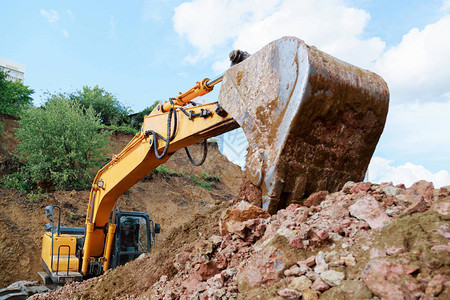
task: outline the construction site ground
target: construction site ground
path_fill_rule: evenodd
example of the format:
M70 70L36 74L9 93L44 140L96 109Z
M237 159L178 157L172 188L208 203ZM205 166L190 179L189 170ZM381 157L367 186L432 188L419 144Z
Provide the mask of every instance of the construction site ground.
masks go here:
M260 194L242 174L240 167L229 162L218 150L216 144L210 144L207 161L200 167L191 166L183 150L175 154L165 165L166 170L151 173L119 198L118 209L148 211L152 219L161 224L162 231L152 252L96 278L70 284L57 291L36 295L36 299L294 299L450 299L449 223L450 188L434 189L431 183L421 182L411 187L397 186L387 183L348 183L337 193L321 192L312 195L301 204L294 204L271 216L244 201L259 205ZM65 226L83 226L90 191L58 191L31 198L22 192L2 189L0 193L0 288L20 280L38 280L37 272L43 270L40 262L41 240L45 223L44 206L52 204L62 206L62 221ZM2 176L8 172L10 164L10 153L16 144L13 133L15 120L4 119L5 132L1 139ZM111 139L114 145L113 153L118 153L133 136L123 133L114 133ZM201 187L198 180L206 176L211 184L211 190ZM201 157L200 146L193 146L195 157Z

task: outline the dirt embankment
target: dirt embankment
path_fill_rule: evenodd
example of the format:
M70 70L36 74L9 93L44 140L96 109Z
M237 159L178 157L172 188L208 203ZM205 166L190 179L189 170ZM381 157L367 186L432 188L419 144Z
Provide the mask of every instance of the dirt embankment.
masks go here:
M229 202L237 192L242 178L242 173L239 167L229 162L218 150L216 144L209 144L208 156L203 166L197 167L192 166L183 151L176 152L165 165L172 175L161 172L153 172L134 186L118 199L118 209L125 210L146 211L154 221L161 224L161 234L156 237L158 246L169 234L173 228L177 228L198 214L203 214L213 207L223 202ZM45 216L44 211L45 205L59 205L62 210L62 223L66 226L84 226L84 220L89 198L89 190L75 191L59 191L42 195L38 197L29 197L23 193L13 190L0 189L0 287L4 287L13 282L21 280L39 280L37 272L43 270L40 260L41 250L41 240L45 224L49 222ZM10 172L13 159L12 152L17 144L14 134L14 130L17 126L17 120L4 118L0 119L5 124L4 134L0 136L0 166L0 177ZM112 154L120 152L134 135L124 133L115 133L111 136ZM198 186L189 175L194 175L201 179L202 174L209 175L219 174L219 178L211 186L211 190ZM192 155L198 159L202 154L202 149L199 145L190 146Z

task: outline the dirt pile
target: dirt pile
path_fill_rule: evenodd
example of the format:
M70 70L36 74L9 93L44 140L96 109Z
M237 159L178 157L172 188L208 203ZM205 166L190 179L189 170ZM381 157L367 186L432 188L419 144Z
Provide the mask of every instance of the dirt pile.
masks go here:
M193 218L191 222L173 231L155 252L110 272L102 277L66 286L63 290L40 297L44 299L62 299L69 295L76 299L88 298L97 299L107 298L198 299L231 299L235 298L258 299L370 299L376 297L383 299L448 299L450 295L450 241L450 191L444 188L436 191L431 183L421 181L408 188L387 183L381 185L364 182L358 183L348 182L341 191L334 193L321 192L311 195L302 205L294 204L272 216L249 203L241 202L227 208L225 203Z

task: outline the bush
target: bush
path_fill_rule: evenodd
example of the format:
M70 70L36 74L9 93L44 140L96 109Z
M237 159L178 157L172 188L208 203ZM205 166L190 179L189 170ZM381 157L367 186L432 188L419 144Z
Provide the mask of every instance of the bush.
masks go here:
M91 107L83 110L77 102L71 101L62 95L53 95L43 108L31 108L24 112L19 123L20 127L16 133L20 141L16 150L25 162L26 168L32 181L42 187L54 187L58 189L87 187L91 180L91 175L90 171L94 168L98 168L105 159L110 132L99 130L100 126L99 118Z
M30 178L29 174L27 174L25 170L23 170L16 173L9 174L4 176L0 181L0 186L7 189L15 189L23 192L28 194L32 191L34 186Z

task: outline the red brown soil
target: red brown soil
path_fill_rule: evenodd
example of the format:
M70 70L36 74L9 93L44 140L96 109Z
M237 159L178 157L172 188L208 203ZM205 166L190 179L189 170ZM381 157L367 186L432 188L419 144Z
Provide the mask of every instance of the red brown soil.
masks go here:
M157 247L153 256L158 258L147 271L156 274L168 271L162 267L166 256L171 255L172 243L179 245L187 243L202 233L210 235L216 228L212 225L217 223L217 214L221 207L226 206L237 192L242 179L242 173L239 167L231 163L219 152L216 144L209 144L208 156L204 164L198 168L191 165L183 150L174 154L166 164L168 169L178 173L184 172L185 176L169 176L159 173L152 173L121 196L118 201L118 209L125 210L146 211L154 221L161 224L161 233L157 237ZM37 272L43 270L40 260L41 248L41 240L45 225L48 221L44 214L44 206L49 205L59 205L62 209L62 223L66 226L83 226L88 202L89 190L75 191L61 191L45 194L37 198L32 199L25 194L15 190L0 189L0 288L18 280L39 280ZM0 117L1 121L5 124L4 134L0 136L0 167L0 178L9 172L7 168L12 157L11 153L17 144L13 134L17 124L16 120ZM220 182L215 182L211 191L193 184L188 175L202 176L202 173L220 175ZM119 153L134 135L125 133L114 133L111 137L112 153ZM198 159L202 154L202 147L195 145L190 147L192 155ZM121 285L116 280L110 283ZM139 272L134 279L139 280Z

